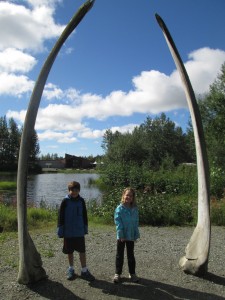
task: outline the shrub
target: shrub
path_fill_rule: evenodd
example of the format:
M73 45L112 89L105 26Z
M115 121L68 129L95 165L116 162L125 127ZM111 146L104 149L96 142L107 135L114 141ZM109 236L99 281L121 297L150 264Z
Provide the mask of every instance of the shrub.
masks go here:
M7 191L11 190L15 190L17 185L16 186L16 182L9 182L11 181L3 182L4 181L0 182L0 190L9 190Z
M150 194L144 194L138 191L136 197L139 210L140 224L147 225L157 226L182 225L186 225L191 223L195 220L196 206L194 202L190 196L174 196L163 194L152 195ZM118 188L112 190L108 193L104 195L102 204L100 205L94 200L87 204L89 214L93 217L98 219L107 224L112 224L114 221L114 213L115 209L120 202L123 188Z
M144 195L138 197L138 203L140 218L140 224L146 224L156 226L185 225L189 224L194 221L193 210L193 204L191 199L187 197L173 197L166 195Z
M57 214L56 210L50 209L40 208L30 207L32 208L28 208L27 216L28 224L32 227L34 227L41 224L43 225L47 223L55 222L56 224Z
M57 213L55 209L48 209L31 207L27 209L27 218L28 226L31 228L39 228L44 226L47 224L51 224L54 222L56 226L57 214ZM16 208L12 206L8 206L0 203L0 231L6 231L4 232L12 231L16 231L18 230L17 221L17 213Z
M8 206L3 204L0 204L0 230L3 231L17 231L17 216L16 209L13 207Z
M114 213L115 209L120 202L123 188L117 188L110 191L111 192L106 192L103 196L102 202L100 206L99 203L95 200L89 201L87 204L87 208L90 215L98 219L107 224L113 224L114 220Z
M220 200L216 200L214 197L211 201L211 207L210 211L211 217L211 223L214 225L221 226L225 226L225 199Z
M193 196L197 194L197 171L196 166L182 165L175 168L169 169L161 169L157 171L153 171L148 169L144 166L140 166L133 164L125 164L111 163L105 167L100 177L105 184L108 188L113 188L118 187L122 188L126 186L131 186L138 190L143 190L146 186L150 187L153 192L158 193L167 193L175 195L177 194L181 195L187 193L193 195Z
M216 197L221 198L223 195L225 187L225 173L223 169L221 168L212 166L210 170L210 178L211 188L210 186L211 195Z

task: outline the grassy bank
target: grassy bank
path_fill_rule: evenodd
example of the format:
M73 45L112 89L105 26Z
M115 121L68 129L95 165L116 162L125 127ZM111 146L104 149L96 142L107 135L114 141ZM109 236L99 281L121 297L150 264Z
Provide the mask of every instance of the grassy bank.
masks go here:
M55 209L28 207L27 210L27 218L29 230L38 229L48 228L57 226L58 211ZM7 205L0 203L0 232L17 232L17 212L16 207ZM102 217L94 216L89 213L88 217L90 226L99 226L108 224Z
M16 182L13 182L3 181L1 182L0 183L0 191L9 191L16 190Z
M160 198L152 197L144 197L139 199L138 203L140 218L140 225L159 226L184 226L196 224L197 214L197 203L190 202L188 198L181 198L175 197L172 199L160 196ZM113 220L114 210L118 202L117 198L111 199L109 198L104 204L100 206L93 202L87 205L88 209L89 222L90 226L113 225ZM29 207L27 209L27 217L29 230L35 229L39 228L39 229L53 226L56 227L58 214L57 209ZM7 205L0 203L0 232L13 232L17 231L17 214L16 207ZM225 199L218 201L211 200L211 221L212 225L225 226Z
M27 215L28 225L29 229L37 228L41 228L54 225L56 226L57 218L57 211L55 210L40 208L31 207L27 209ZM3 232L8 232L17 231L17 211L15 207L2 204L0 204L0 231Z

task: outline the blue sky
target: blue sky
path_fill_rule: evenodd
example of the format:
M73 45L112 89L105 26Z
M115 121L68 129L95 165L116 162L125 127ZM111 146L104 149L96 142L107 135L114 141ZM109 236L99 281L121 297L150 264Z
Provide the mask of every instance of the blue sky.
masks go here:
M104 154L101 146L103 134L108 129L124 132L130 131L145 121L147 116L154 118L163 112L185 131L189 117L186 99L178 73L160 28L155 18L155 13L160 15L169 29L184 62L197 98L207 92L211 83L215 80L225 59L225 37L224 33L225 23L225 0L96 0L94 5L61 49L49 75L42 98L35 126L39 139L41 154L54 153L63 156L67 153L79 156ZM23 124L33 87L45 60L60 34L75 12L86 1L74 0L13 0L9 1L0 1L0 116L13 117L19 126Z

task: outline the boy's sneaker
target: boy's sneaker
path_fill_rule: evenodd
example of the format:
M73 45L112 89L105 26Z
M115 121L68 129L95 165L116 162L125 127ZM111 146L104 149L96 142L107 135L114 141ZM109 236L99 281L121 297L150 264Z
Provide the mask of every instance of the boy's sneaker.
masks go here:
M132 282L136 283L139 282L139 278L135 275L137 274L129 274L129 278L130 278Z
M75 277L74 269L69 268L67 272L67 279L70 280L74 279Z
M95 279L95 278L89 271L88 269L86 272L82 272L81 270L81 278L88 281L94 281Z
M119 274L115 274L113 280L114 283L119 283L120 281L120 275Z

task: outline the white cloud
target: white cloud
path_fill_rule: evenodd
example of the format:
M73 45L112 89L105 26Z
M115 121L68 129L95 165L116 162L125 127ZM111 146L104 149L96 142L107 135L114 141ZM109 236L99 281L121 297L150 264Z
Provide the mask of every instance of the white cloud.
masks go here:
M212 84L221 69L221 65L225 62L225 52L221 50L217 49L202 48L198 50L194 51L189 54L189 61L185 65L188 73L192 82L193 88L196 94L202 94L208 91L209 85Z
M74 50L74 48L70 47L68 47L65 51L66 54L71 54Z
M47 6L56 7L54 6L58 3L60 3L63 1L61 0L27 0L28 3L34 7L41 6Z
M86 121L89 125L92 120L102 121L113 116L130 116L135 113L154 114L170 111L181 108L187 108L187 102L180 77L176 69L170 74L165 74L157 70L146 70L131 79L133 87L130 91L114 90L104 97L93 93L82 93L73 86L64 89L52 82L47 83L43 94L43 100L39 109L35 127L38 132L39 139L45 141L54 140L60 143L69 143L76 142L78 138L95 139L103 137L105 129L88 128ZM37 62L37 54L46 50L46 42L59 36L66 26L57 24L54 18L56 5L64 2L60 0L32 0L12 1L0 1L0 95L13 96L21 98L31 92L34 86L34 81L30 79L30 74ZM191 52L185 65L196 95L205 94L216 78L225 60L225 51L217 49L203 48ZM26 110L19 111L8 111L7 115L22 123L24 122ZM112 127L110 130L123 132L132 131L136 124L129 124L125 126ZM75 48L69 46L64 49L64 54L70 54Z
M60 132L48 130L45 131L38 134L38 136L40 141L49 140L55 140L59 143L73 143L77 141L76 137L74 137L74 133L71 131L64 132Z
M60 111L67 119L69 114L73 115L73 120L78 120L79 122L84 118L90 118L102 120L112 116L128 116L134 113L158 113L181 108L187 108L187 104L182 84L178 73L175 69L169 76L154 70L150 71L143 71L140 75L133 78L134 89L126 93L122 91L113 91L104 98L102 96L88 93L82 94L78 91L72 88L60 93L61 97L71 101L69 105L63 107L59 106ZM196 94L197 95L208 92L209 87L213 82L217 76L222 64L225 60L225 52L220 50L215 50L207 48L203 48L195 51L190 54L190 61L186 62L185 65ZM51 105L51 109L57 110L57 105L53 108Z
M22 75L31 71L37 62L36 58L27 53L31 51L36 52L44 50L44 42L52 38L59 36L65 26L55 24L53 17L55 4L62 1L54 0L49 1L39 0L31 0L27 2L32 5L32 9L7 1L0 1L0 75L0 94L8 95L17 97L21 97L25 93L33 91L34 82L28 78L30 77ZM56 98L61 98L60 93L63 93L55 87L50 88L46 85L45 95L47 99Z
M121 127L116 126L112 127L111 130L114 134L117 131L122 132L120 133L125 133L129 132L131 133L134 129L136 127L140 125L138 124L126 124L128 125L120 126Z
M94 130L89 128L85 128L85 129L81 131L78 135L79 138L92 139L102 138L104 134L108 128L106 129L98 130ZM114 126L109 129L114 133L117 131L121 132L122 133L132 132L134 129L134 128L138 126L138 124L126 124L128 125L120 126Z
M64 94L62 90L55 85L51 83L47 83L43 92L43 98L44 96L47 100L56 99L62 99L63 95Z
M104 135L105 131L106 130L93 130L89 128L86 128L86 129L78 134L78 135L80 138L91 139L100 138Z
M30 71L34 66L37 62L35 58L34 57L19 50L12 48L8 48L1 52L0 53L0 72L14 73L15 72L26 73Z
M49 100L53 98L58 99L69 100L67 104L50 104L39 109L36 124L36 130L45 130L53 136L53 132L57 132L55 139L59 140L58 136L61 131L65 136L65 143L72 142L71 132L75 132L77 137L88 138L96 138L100 137L104 134L104 130L96 130L87 128L84 122L85 119L93 119L102 120L114 116L128 116L137 112L142 113L159 113L187 107L184 91L177 70L173 71L170 76L154 70L142 72L140 75L133 78L134 89L127 93L120 91L114 91L104 98L101 96L89 93L83 94L73 88L64 91L52 84L47 85L44 94ZM189 56L190 60L185 65L196 94L207 92L210 84L214 81L217 76L222 64L225 60L225 52L220 50L215 50L207 48L203 48L192 52ZM24 111L16 112L11 112L7 114L20 122L24 122ZM137 125L133 124L123 128L117 126L111 129L123 132L131 130ZM31 82L25 77L23 78L25 90L30 89ZM19 93L23 92L22 88L18 84L17 89ZM41 134L39 138L42 138L47 135ZM7 89L13 89L13 85ZM1 73L0 80L3 76ZM70 134L67 137L66 133Z
M2 73L0 73L0 80L1 84L0 87L0 94L5 94L15 96L13 95L18 95L16 96L21 97L23 94L31 91L33 87L34 82L30 80L29 79L27 76L22 75L18 76L13 74L9 74L4 72Z
M12 3L6 2L0 2L0 35L1 37L0 50L3 50L7 48L14 48L24 50L43 51L44 47L43 44L46 39L54 38L60 35L65 26L55 24L53 17L54 10L52 7L43 5L41 6L36 6L32 9L27 8L21 5L17 5Z

